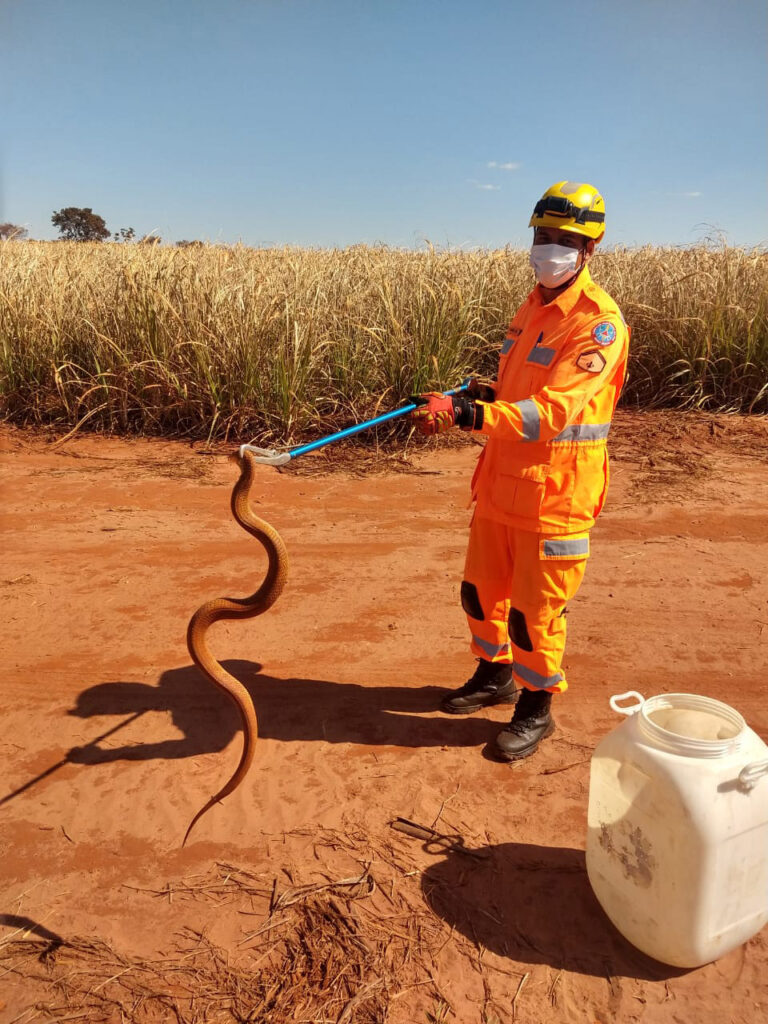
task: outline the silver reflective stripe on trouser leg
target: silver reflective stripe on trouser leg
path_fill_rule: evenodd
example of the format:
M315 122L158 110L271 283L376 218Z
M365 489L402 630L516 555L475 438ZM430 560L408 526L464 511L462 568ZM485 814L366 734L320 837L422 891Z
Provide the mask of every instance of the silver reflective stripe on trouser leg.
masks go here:
M540 436L540 418L538 408L535 402L529 398L521 401L512 403L520 409L522 418L523 436L523 441L538 441Z
M523 665L515 661L513 668L513 674L517 676L532 687L540 689L546 689L555 685L563 680L564 676L559 672L553 675L546 677Z
M571 441L589 441L606 439L609 435L611 423L605 423L603 424L572 424L567 427L553 439L553 443Z
M488 656L491 659L510 652L510 646L508 642L501 645L497 645L489 642L473 634L472 639Z
M582 538L558 540L545 540L543 543L543 552L546 557L553 557L572 558L589 555L589 539L586 537Z

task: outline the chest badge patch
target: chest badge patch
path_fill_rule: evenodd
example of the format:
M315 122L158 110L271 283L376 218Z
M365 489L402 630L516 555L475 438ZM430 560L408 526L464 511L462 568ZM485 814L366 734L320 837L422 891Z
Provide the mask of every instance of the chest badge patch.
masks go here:
M600 346L609 346L616 338L617 334L615 325L608 321L603 321L595 326L592 331L592 337Z
M606 358L597 350L585 352L580 355L576 361L576 366L587 372L595 374L602 372L606 365Z

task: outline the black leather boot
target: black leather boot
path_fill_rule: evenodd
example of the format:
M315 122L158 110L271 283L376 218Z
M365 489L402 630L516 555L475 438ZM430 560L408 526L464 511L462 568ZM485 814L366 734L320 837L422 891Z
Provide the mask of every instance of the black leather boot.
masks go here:
M482 708L500 704L512 704L516 702L519 693L512 682L512 666L508 664L489 662L483 659L478 659L478 666L473 676L468 682L441 701L441 710L453 714L469 714Z
M552 694L548 692L522 689L511 723L496 737L493 753L500 759L507 761L515 761L533 754L542 739L550 735L554 730L554 722L550 713Z

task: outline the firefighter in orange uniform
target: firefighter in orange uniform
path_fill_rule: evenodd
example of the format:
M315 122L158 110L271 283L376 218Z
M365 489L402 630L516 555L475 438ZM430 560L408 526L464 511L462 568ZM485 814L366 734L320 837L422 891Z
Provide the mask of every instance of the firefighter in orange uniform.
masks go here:
M590 550L590 530L603 505L608 483L607 435L625 376L630 333L614 300L593 282L587 264L604 233L604 201L592 185L563 181L549 188L535 207L529 224L534 230L530 260L538 282L513 319L501 349L497 380L488 385L472 379L467 392L447 398L431 392L411 417L415 427L425 434L439 433L455 425L488 438L472 480L474 512L461 591L478 666L471 680L441 701L442 710L459 715L497 704L516 704L511 722L496 738L493 754L509 762L529 756L554 728L550 707L552 696L568 688L562 666L566 635L565 607L581 584Z

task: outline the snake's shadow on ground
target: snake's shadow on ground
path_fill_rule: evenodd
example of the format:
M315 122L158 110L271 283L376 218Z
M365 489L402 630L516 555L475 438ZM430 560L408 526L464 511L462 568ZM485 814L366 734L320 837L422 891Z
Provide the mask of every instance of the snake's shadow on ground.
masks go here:
M222 662L226 670L242 682L252 696L258 717L259 736L286 742L319 742L408 747L453 746L480 746L492 740L502 725L483 717L458 717L435 714L444 691L441 687L378 686L300 678L281 679L260 673L261 666L249 661L232 659ZM163 672L156 686L135 682L106 682L84 689L68 714L83 718L114 715L122 716L145 712L168 712L181 737L136 745L101 747L93 745L74 748L67 757L73 762L98 764L109 761L181 758L223 750L241 727L238 713L230 701L192 665Z

